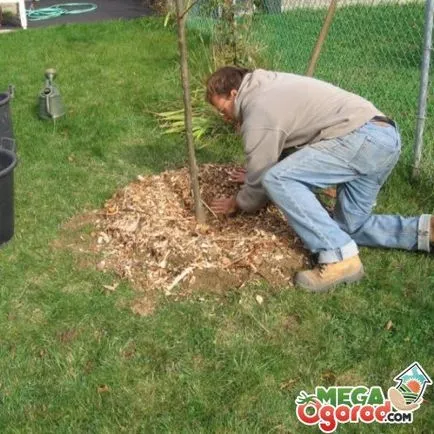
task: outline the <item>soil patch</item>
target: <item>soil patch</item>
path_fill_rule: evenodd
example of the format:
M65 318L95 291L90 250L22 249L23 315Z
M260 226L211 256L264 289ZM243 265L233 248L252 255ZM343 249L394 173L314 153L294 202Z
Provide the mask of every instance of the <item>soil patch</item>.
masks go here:
M207 213L207 224L201 225L196 222L188 169L166 171L158 175L142 176L113 195L101 210L74 217L71 221L65 224L62 239L54 243L55 247L68 247L85 256L87 265L91 255L96 268L101 271L113 271L122 278L128 279L139 292L146 295L139 304L135 303L134 311L152 313L156 296L173 294L184 296L200 290L219 294L252 281L264 280L274 287L292 287L292 279L296 271L306 266L308 259L300 241L289 227L280 211L271 205L255 214L241 214L230 218L214 216L208 207L214 198L233 195L240 187L229 181L228 173L235 167L224 165L205 165L200 167L200 177L201 193ZM151 303L141 303L146 299Z

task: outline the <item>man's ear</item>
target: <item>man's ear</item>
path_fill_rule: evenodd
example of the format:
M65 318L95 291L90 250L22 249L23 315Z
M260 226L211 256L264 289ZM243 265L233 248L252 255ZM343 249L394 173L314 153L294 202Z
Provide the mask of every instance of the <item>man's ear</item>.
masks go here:
M236 89L232 89L230 93L231 98L233 99L237 96L238 92Z

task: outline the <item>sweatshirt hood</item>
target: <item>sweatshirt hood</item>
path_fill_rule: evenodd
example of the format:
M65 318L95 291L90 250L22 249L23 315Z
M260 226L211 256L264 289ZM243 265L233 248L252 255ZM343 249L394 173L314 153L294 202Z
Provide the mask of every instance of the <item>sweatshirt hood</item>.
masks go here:
M235 118L242 121L241 116L243 110L245 106L249 101L252 94L263 86L271 81L275 80L277 76L276 72L269 71L262 69L257 69L250 73L246 74L241 84L236 97L235 102Z

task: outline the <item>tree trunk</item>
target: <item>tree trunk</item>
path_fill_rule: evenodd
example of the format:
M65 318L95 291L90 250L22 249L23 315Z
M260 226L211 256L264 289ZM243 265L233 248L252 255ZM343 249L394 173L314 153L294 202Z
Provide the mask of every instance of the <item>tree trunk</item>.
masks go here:
M180 57L181 76L183 89L186 141L188 153L191 182L193 193L196 219L200 223L204 223L206 219L201 200L198 177L198 170L196 161L192 129L192 111L190 93L189 74L188 67L186 33L185 29L186 13L185 6L183 0L176 0L176 7L178 27L178 42Z

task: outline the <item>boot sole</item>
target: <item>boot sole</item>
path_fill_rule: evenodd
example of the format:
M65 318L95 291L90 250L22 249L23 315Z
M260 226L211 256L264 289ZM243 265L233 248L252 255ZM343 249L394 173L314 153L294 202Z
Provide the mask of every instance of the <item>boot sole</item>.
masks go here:
M331 284L318 288L314 288L299 282L295 282L296 287L299 287L313 293L320 292L325 292L339 285L343 284L354 283L359 281L365 276L363 265L360 270L356 273L350 276L343 278L340 280Z

